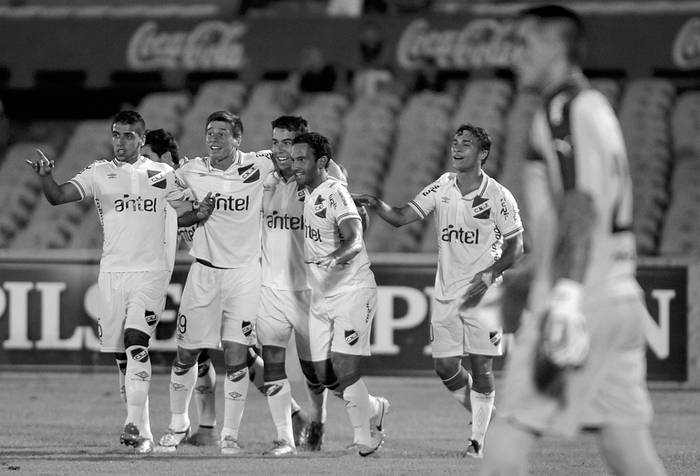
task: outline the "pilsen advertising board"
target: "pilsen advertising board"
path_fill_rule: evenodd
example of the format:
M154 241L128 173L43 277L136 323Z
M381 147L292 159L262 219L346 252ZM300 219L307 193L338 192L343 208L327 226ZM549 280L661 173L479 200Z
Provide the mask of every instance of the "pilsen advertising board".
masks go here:
M350 67L357 62L358 38L364 23L356 19L302 18L200 18L195 20L180 18L61 18L0 16L0 67L9 70L9 85L15 87L32 87L36 71L86 71L88 86L105 86L114 71L238 72L250 65L257 71L277 71L292 70L298 65L300 52L304 47L317 46L330 61ZM414 69L426 58L433 58L440 69L461 71L488 68L507 68L514 50L512 38L512 20L508 17L452 15L433 15L422 17L375 17L385 38L385 58L388 63L403 69ZM655 69L691 70L700 68L700 13L672 12L636 15L628 13L584 16L586 25L591 32L586 67L591 69L624 71L631 77L651 75Z
M44 261L0 260L0 366L11 367L32 364L47 367L58 364L69 365L114 364L111 354L100 354L96 330L97 306L97 264L94 258L87 260ZM398 374L432 369L429 344L429 310L435 271L433 256L400 255L391 259L377 259L373 267L378 285L378 310L373 324L372 345L372 359L366 359L365 366L369 372L380 374ZM682 265L672 266L647 264L639 267L638 278L645 292L646 301L652 317L646 324L648 374L650 379L682 381L687 380L688 346L688 268ZM188 261L179 261L169 288L166 309L158 326L156 337L151 343L153 361L157 364L169 364L174 356L175 344L176 313L188 268ZM503 336L507 346L513 334ZM515 330L513 325L506 325L506 332ZM490 312L500 312L495 306Z

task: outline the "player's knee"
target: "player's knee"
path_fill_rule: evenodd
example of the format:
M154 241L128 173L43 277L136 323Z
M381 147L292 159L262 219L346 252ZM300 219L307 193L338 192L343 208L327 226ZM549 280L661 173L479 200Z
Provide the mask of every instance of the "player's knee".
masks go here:
M330 358L322 362L316 362L314 366L316 370L317 377L322 385L330 390L335 390L338 386L338 379L334 371Z
M140 330L131 328L124 329L124 345L127 350L130 347L135 346L148 347L150 338L150 336Z
M247 377L248 373L248 366L245 363L241 364L227 365L226 368L226 379L233 382L237 382Z
M485 372L474 373L473 376L472 390L479 393L486 394L493 392L495 389L495 384L493 374L490 370Z
M352 372L354 373L338 376L338 386L334 391L341 399L345 389L356 383L361 377L360 372Z
M306 381L307 386L314 394L318 394L322 393L325 387L321 383L318 377L313 362L303 360L299 360L301 369Z
M172 365L172 372L176 375L180 376L185 374L194 366L194 362L181 362L179 358L176 357Z
M460 371L460 363L459 359L449 358L435 358L433 364L434 362L434 369L436 373L442 380L446 380L452 378L456 373Z
M287 377L284 362L266 362L264 366L264 381L269 382L286 379Z
M269 363L285 363L286 351L285 347L271 346L263 346L262 353L262 357L266 367Z

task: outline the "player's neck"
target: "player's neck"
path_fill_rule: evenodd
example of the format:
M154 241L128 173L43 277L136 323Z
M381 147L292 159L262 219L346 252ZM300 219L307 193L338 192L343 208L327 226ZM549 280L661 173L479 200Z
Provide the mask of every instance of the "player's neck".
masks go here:
M575 74L581 74L580 68L567 62L555 63L551 69L542 88L541 93L543 97L546 97L557 90Z
M462 195L466 195L478 189L480 186L483 179L483 173L480 167L469 171L457 172L457 185Z
M217 169L222 170L226 170L232 165L234 161L235 155L230 155L220 159L210 157L210 162L211 166Z
M325 171L323 172L317 176L315 180L307 186L308 189L310 193L312 192L319 186L328 179L328 175Z
M132 164L132 165L140 158L140 154L136 154L136 155L126 158L128 157L121 158L115 157L115 160L120 163L125 163Z

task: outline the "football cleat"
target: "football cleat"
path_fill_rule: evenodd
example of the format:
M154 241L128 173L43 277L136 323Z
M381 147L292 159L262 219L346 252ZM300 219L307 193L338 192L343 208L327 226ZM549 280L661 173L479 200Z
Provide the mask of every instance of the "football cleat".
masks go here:
M239 445L237 440L231 435L227 435L221 439L220 444L221 454L226 455L240 455L243 451Z
M171 428L168 428L165 434L161 437L159 441L159 445L164 448L170 448L174 449L188 437L190 433L190 427L188 426L185 430L181 431L176 431Z
M124 428L120 436L120 444L127 446L135 446L139 443L140 439L140 433L138 427L133 423L127 423Z
M483 447L481 443L474 439L469 438L466 449L464 454L467 456L478 459L483 459Z
M293 456L297 454L296 448L284 440L276 440L273 442L274 446L272 448L263 452L263 455L270 456L277 456L275 457L284 456Z
M140 438L138 443L134 447L136 454L149 454L154 452L155 446L153 440L145 438Z
M384 437L383 433L379 432L373 435L371 444L369 445L358 444L358 454L362 457L366 457L377 453L379 449L383 446L384 442Z
M303 446L306 442L309 430L310 420L308 416L304 411L300 409L292 414L292 426L295 446Z
M205 446L216 445L218 442L217 436L215 428L202 428L201 425L197 432L189 436L189 437L182 441L182 444L186 444L196 446Z
M324 434L324 423L312 421L309 425L307 435L305 449L309 451L320 451L323 442Z
M376 431L384 434L384 423L385 417L390 411L391 404L386 398L382 397L376 397L380 404L380 408L377 414L372 416L370 419L370 429L373 433Z

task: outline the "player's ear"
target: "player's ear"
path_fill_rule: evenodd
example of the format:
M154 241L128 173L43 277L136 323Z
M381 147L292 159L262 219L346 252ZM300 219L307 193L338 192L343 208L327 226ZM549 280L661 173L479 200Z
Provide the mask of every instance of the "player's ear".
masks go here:
M327 164L329 160L327 156L324 155L324 156L319 157L317 160L317 168L322 169L323 169L327 168Z

